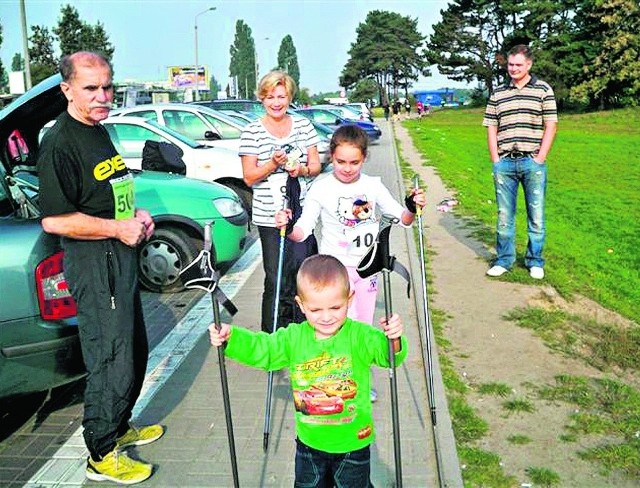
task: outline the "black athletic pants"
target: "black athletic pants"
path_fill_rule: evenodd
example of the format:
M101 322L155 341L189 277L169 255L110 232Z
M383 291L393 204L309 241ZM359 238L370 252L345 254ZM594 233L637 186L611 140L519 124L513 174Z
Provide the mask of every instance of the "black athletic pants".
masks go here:
M285 327L292 322L301 322L306 319L295 302L296 288L296 277L298 269L305 258L318 253L316 238L312 235L305 242L295 243L285 237L284 256L282 272L278 321L278 328ZM278 228L258 226L262 248L263 266L265 274L262 302L262 319L261 324L262 330L269 333L273 331L273 318L280 240Z
M84 398L85 405L83 422L85 442L93 458L99 460L115 447L116 438L126 432L133 408L141 390L148 359L148 344L137 280L137 251L114 239L90 241L80 241L64 238L63 243L64 252L64 271L71 293L77 304L79 333L84 362L88 373Z

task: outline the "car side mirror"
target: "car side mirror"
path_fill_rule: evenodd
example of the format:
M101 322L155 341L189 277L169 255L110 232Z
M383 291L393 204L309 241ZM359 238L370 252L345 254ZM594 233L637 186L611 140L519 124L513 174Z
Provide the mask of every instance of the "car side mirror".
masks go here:
M220 140L223 138L218 133L211 131L206 131L204 135L205 139L208 140Z
M335 124L336 125L340 125L341 123L341 119L336 119Z

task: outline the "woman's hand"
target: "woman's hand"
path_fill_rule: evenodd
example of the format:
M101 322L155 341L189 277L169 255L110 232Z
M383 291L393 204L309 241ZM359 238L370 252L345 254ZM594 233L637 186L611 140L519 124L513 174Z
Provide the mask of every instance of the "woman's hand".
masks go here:
M292 217L292 213L291 209L284 209L276 212L275 217L275 225L279 230L286 227L288 223Z
M271 160L276 167L276 169L281 166L284 166L288 160L288 156L286 152L285 151L281 149L277 149L272 153Z

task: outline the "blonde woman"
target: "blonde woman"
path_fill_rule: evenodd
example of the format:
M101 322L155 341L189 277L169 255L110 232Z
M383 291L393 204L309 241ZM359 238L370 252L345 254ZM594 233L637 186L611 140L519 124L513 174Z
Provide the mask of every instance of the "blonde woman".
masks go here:
M295 81L286 73L281 71L270 71L260 81L257 92L266 112L262 118L246 126L242 133L239 154L242 160L244 180L253 191L252 222L257 226L261 242L265 276L262 303L262 330L272 332L280 232L275 226L275 213L282 208L284 195L289 196L289 204L294 212L300 212L311 180L321 172L320 160L317 148L320 139L310 121L304 117L287 113L296 91ZM300 243L285 240L285 256L281 279L281 292L277 327L285 327L290 323L305 320L295 303L295 279L298 268L306 257L317 252L317 243L312 235L307 241Z

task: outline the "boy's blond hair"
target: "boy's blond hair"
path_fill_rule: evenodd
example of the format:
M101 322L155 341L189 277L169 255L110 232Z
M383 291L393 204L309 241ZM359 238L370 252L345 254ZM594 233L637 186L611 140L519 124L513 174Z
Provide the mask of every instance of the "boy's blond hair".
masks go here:
M319 254L308 257L304 260L297 274L297 292L300 299L304 299L303 291L307 291L312 290L317 291L322 290L329 286L343 287L345 296L348 296L350 291L350 284L347 270L343 264L335 257L328 255Z

